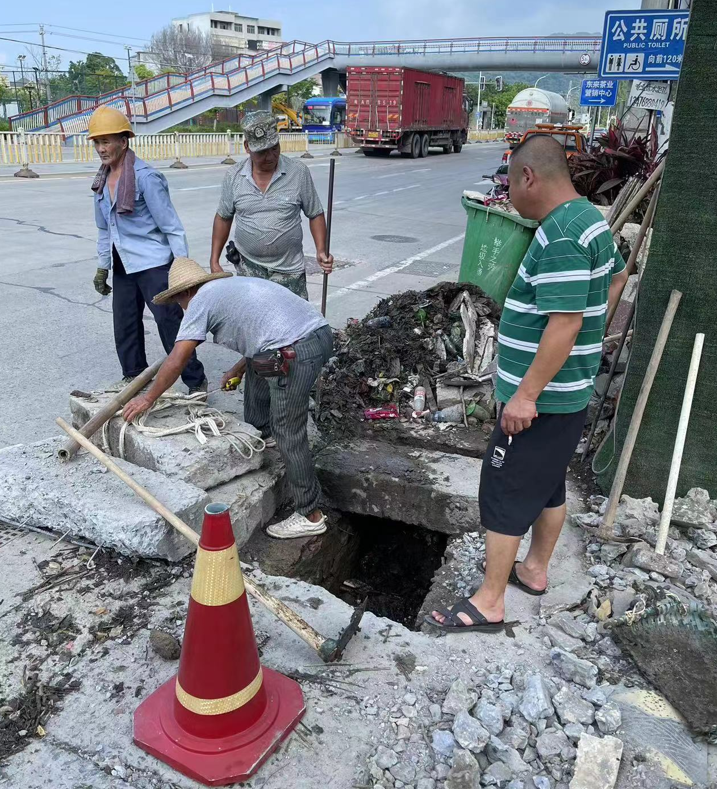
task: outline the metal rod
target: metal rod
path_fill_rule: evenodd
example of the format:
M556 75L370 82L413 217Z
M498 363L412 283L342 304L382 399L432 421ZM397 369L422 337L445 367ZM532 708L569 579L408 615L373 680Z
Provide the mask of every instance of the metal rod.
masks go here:
M619 502L626 478L627 472L651 389L654 381L676 312L682 296L681 291L673 290L670 297L654 346L633 412L609 496L607 510L597 535L603 540L610 540L614 534L614 522Z
M697 333L695 337L679 421L677 431L663 508L660 521L655 551L663 556L665 550L673 508L689 421L705 336L703 333Z
M162 357L136 377L86 423L79 430L80 434L89 439L107 422L148 383L154 378L166 357ZM68 460L74 456L80 447L79 443L72 438L56 452L61 460Z
M328 257L330 251L330 246L332 222L334 185L335 167L335 159L331 159L329 170L328 196L326 218L326 237L325 252ZM328 274L324 272L323 280L321 308L321 312L324 317L326 316L326 310L328 287Z

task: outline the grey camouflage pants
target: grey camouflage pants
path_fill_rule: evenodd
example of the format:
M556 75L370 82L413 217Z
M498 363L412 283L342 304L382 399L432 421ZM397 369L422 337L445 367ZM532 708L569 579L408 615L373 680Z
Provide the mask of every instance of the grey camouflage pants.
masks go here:
M241 262L234 264L237 275L242 276L253 277L270 280L285 287L295 294L308 301L309 300L306 281L306 273L289 274L278 272L274 272L260 265L247 261L242 257Z
M296 511L307 516L319 507L321 493L308 440L307 427L310 393L324 365L333 354L333 337L330 327L323 326L293 345L297 356L291 363L288 375L272 378L261 378L253 372L250 359L246 368L244 398L244 420L261 431L263 437L273 436L286 468L286 478L293 498Z

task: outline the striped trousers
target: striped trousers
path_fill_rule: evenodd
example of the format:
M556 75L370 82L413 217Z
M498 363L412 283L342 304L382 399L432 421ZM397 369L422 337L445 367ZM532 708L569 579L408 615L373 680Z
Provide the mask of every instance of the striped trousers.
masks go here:
M333 339L330 327L323 326L293 345L297 357L292 360L288 375L272 378L260 378L253 372L250 359L247 365L244 398L244 420L262 432L262 437L273 436L286 468L286 478L293 498L296 511L307 516L319 507L321 493L308 440L307 427L310 393L324 364L333 356Z

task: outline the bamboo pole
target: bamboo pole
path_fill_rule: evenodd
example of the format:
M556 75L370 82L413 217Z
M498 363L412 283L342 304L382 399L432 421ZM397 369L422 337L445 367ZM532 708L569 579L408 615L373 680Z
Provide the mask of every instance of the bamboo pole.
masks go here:
M692 353L678 426L660 523L655 551L663 556L665 550L673 508L691 410L692 404L705 336L703 333L697 333L695 337Z
M665 158L658 165L637 193L629 202L617 219L610 225L610 230L613 235L619 231L627 221L629 217L650 191L662 175L665 165Z
M637 266L637 260L648 232L652 227L660 190L660 184L658 184L650 200L649 205L639 229L637 236L626 265L626 270L628 278L634 272ZM605 326L605 332L608 332L623 293L627 283L627 280L620 293L611 306L607 314Z
M598 533L599 538L608 542L614 534L614 522L632 454L634 449L649 395L654 381L676 312L682 296L681 291L673 290L671 294L642 384L632 416L609 496L607 509Z
M195 546L199 545L199 535L189 526L152 495L148 490L138 483L109 457L79 432L59 417L55 421L66 433L91 454L104 466L126 484L148 505ZM322 656L331 654L335 641L325 638L281 601L271 595L263 588L254 584L244 577L244 583L246 590Z
M90 438L147 384L154 378L166 357L162 357L151 366L147 368L135 378L123 389L104 407L93 416L79 431L85 438ZM81 444L71 438L65 445L58 450L58 457L63 460L70 460L78 450Z

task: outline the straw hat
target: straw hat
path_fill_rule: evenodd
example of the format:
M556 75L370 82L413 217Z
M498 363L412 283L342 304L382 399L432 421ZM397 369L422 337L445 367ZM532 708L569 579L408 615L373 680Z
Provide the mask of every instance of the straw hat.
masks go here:
M232 274L227 272L215 273L208 273L194 260L184 257L180 257L175 259L170 268L168 280L169 288L153 297L153 303L158 305L169 303L174 296L193 287L204 284L210 281L233 276Z

